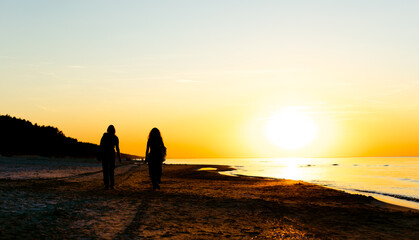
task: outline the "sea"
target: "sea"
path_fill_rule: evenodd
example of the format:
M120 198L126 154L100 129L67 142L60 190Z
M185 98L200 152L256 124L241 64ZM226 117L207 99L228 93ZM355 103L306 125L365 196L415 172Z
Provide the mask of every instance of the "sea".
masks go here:
M367 195L385 202L419 210L419 157L373 157L369 158L364 157L360 158L205 158L183 159L167 159L165 163L174 164L197 164L220 165L228 165L236 169L222 173L230 175L240 175L264 177L282 179L287 179L300 180L352 193Z

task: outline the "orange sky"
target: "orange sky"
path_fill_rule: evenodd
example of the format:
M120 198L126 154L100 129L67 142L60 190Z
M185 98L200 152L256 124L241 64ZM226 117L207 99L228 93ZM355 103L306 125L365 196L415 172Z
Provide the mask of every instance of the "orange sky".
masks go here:
M360 1L341 2L333 1L302 1L285 3L276 1L206 2L177 1L161 3L127 2L122 4L107 0L100 5L85 1L57 2L28 2L23 4L10 1L0 6L0 30L5 37L0 38L0 114L8 114L40 124L56 126L68 136L87 142L97 143L109 124L115 124L123 152L144 156L147 135L154 126L159 128L167 145L169 158L204 157L272 157L295 156L318 157L351 156L404 156L419 155L419 68L418 4L414 1L401 4L386 2L377 3ZM294 150L285 150L269 140L265 133L267 122L276 112L296 106L317 125L317 137L307 146Z

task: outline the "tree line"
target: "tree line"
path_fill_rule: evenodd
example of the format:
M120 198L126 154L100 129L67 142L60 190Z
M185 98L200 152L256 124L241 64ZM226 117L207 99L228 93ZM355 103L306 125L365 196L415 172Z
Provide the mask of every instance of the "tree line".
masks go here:
M77 139L66 137L62 131L55 127L49 126L40 126L29 121L9 116L11 115L0 115L0 154L5 156L18 155L36 155L52 157L96 157L97 155L99 146L95 144L80 142Z

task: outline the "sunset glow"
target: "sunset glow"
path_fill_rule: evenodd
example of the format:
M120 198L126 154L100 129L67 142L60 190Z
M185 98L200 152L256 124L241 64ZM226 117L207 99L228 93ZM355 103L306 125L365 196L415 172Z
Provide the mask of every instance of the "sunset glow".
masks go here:
M397 2L333 1L242 1L167 1L163 3L150 1L129 1L125 3L85 1L69 1L5 1L0 4L0 29L4 37L0 38L0 113L26 119L38 124L56 126L68 136L84 142L97 143L109 124L115 125L122 152L144 155L148 132L154 127L159 128L167 145L169 158L224 157L289 157L386 156L419 156L419 67L419 33L417 25L419 21L419 6L415 1L402 4ZM299 106L298 110L289 110L294 106Z

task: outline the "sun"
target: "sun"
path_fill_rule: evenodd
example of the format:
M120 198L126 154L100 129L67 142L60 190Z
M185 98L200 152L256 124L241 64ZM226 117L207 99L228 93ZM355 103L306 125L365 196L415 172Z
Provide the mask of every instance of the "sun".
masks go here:
M306 146L312 142L317 135L317 126L311 117L307 113L303 112L303 108L299 107L287 107L289 108L284 108L272 115L268 120L266 124L266 135L269 140L274 144L278 146L283 149L290 150L295 150L300 149Z

